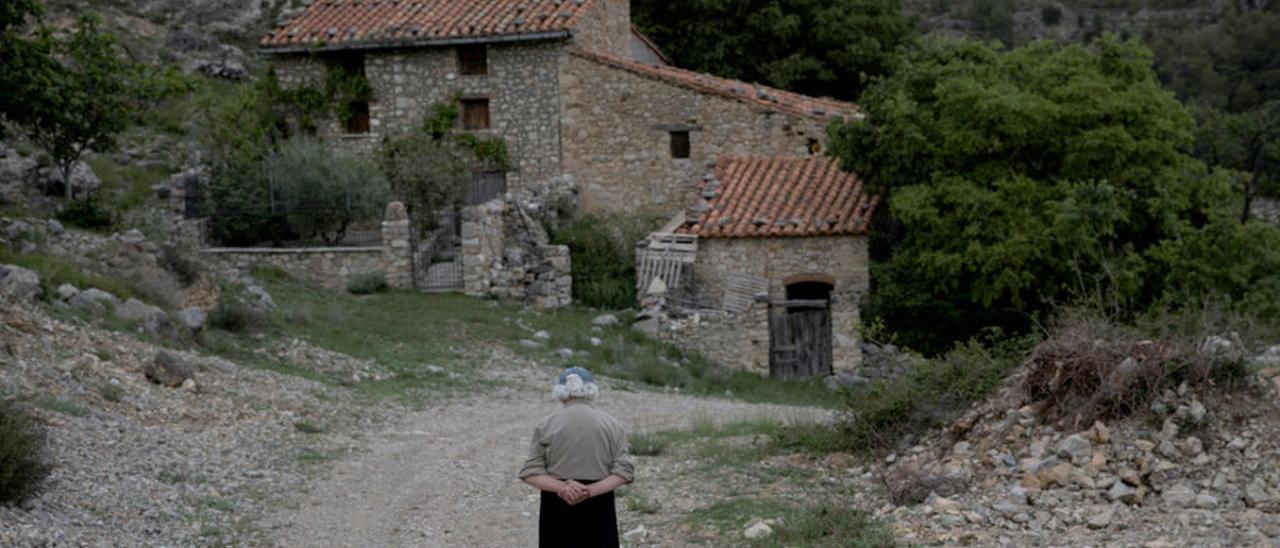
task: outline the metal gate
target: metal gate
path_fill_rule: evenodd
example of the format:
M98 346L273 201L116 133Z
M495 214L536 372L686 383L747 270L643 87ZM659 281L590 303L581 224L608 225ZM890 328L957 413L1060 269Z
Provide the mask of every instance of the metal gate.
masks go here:
M425 236L412 238L413 283L415 288L431 291L459 291L463 289L464 283L460 245L460 232L461 216L456 213L438 215L436 228ZM415 228L414 233L419 233Z
M771 304L770 312L770 376L783 379L807 377L817 375L830 375L832 371L832 340L829 302L824 300L789 300Z

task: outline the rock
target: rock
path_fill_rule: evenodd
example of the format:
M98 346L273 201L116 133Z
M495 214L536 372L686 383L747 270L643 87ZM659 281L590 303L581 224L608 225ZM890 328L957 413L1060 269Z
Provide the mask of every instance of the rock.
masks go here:
M68 301L80 293L80 290L73 285L67 283L63 283L57 288L55 292L58 299L64 301Z
M1160 439L1165 440L1172 440L1178 437L1179 428L1176 422L1172 419L1165 419L1160 432Z
M536 341L528 339L519 339L519 344L525 347L530 348L536 348L541 345Z
M203 310L193 307L185 308L178 312L178 317L182 325L194 333L202 330L206 323L207 317Z
M1216 507L1218 503L1218 498L1206 493L1201 493L1196 496L1194 504L1197 508L1206 509L1211 509Z
M960 511L962 507L960 503L950 499L932 494L926 502L936 513L951 512L956 512Z
M74 308L86 312L100 314L105 311L107 305L114 306L120 302L118 298L111 294L96 288L88 288L78 293L69 299L68 303Z
M1115 507L1111 505L1107 505L1094 508L1087 520L1087 526L1091 529L1102 529L1110 526L1114 518L1115 511Z
M607 327L618 325L619 321L618 318L612 314L605 314L598 316L592 320L592 326Z
M603 342L600 338L594 337L590 337L589 341L592 346L596 347L600 346Z
M1247 506L1251 508L1260 506L1270 502L1273 498L1268 491L1266 483L1262 478L1255 477L1245 488L1244 498Z
M533 334L533 339L543 341L550 339L550 335L549 332L542 330L544 331L538 331Z
M46 221L46 228L50 234L55 235L61 235L65 233L65 228L58 220L54 219L50 219Z
M87 192L91 192L101 186L101 181L86 162L77 162L72 168L70 173L69 182L64 180L60 169L52 167L40 168L37 172L36 176L39 183L50 188L61 188L70 190L69 196L78 197L83 196Z
M1156 448L1156 453L1161 456L1167 458L1173 458L1177 457L1179 453L1175 445L1171 441L1166 439L1160 442L1160 443Z
M1198 437L1190 436L1180 441L1177 445L1178 449L1185 455L1188 457L1195 457L1203 453L1203 443Z
M945 527L952 528L961 526L966 523L965 517L959 514L946 513L937 518L939 523L940 523Z
M263 288L255 284L247 284L245 290L253 299L248 303L258 311L265 312L275 309L276 305L270 294Z
M1181 508L1189 508L1195 505L1197 493L1184 483L1179 483L1167 489L1162 494L1162 498L1171 505Z
M1232 439L1227 445L1228 448L1235 451L1242 451L1248 446L1248 442L1242 438L1237 436Z
M181 384L181 388L187 391L192 392L196 391L197 385L194 379L189 378L184 380Z
M149 332L154 333L158 331L160 324L166 320L165 312L160 308L133 298L114 308L114 314L118 319L140 323Z
M1195 424L1203 424L1207 415L1207 411L1204 405L1199 400L1193 400L1189 407L1188 416Z
M1126 467L1121 469L1117 474L1121 481L1129 485L1136 487L1142 484L1141 476L1134 470Z
M165 351L160 351L153 360L144 366L143 371L147 379L154 383L169 387L182 387L185 381L194 379L193 368L179 356Z
M565 359L569 359L573 357L574 353L573 349L565 348L561 348L556 351L561 357Z
M1280 367L1280 345L1275 345L1270 347L1261 354L1253 357L1249 360L1251 364L1258 368L1275 367Z
M1106 493L1107 499L1113 502L1117 501L1130 504L1136 501L1137 489L1122 481L1116 481Z
M0 299L7 300L13 302L28 303L33 301L42 294L42 288L39 276L36 272L20 266L0 264Z
M1089 461L1092 456L1093 450L1091 442L1083 436L1076 433L1061 440L1057 446L1056 453L1059 457L1070 461L1074 464L1082 464Z
M647 535L647 529L642 525L641 525L622 534L623 540L636 541L644 539Z
M1059 463L1054 465L1043 467L1035 474L1044 488L1051 488L1055 486L1065 487L1072 484L1075 469L1071 464L1065 463Z
M1109 428L1101 421L1095 421L1094 424L1086 434L1089 440L1095 443L1104 444L1109 442L1111 436Z
M767 523L760 521L746 528L743 533L745 538L753 540L766 537L772 534L773 530Z
M656 337L659 332L659 325L657 320L652 318L647 318L636 322L632 324L631 329L652 337Z

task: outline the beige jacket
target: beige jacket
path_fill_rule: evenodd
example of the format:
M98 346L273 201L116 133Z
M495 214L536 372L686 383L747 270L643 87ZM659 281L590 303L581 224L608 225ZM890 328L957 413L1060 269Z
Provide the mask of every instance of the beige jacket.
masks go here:
M634 466L627 452L626 437L622 426L616 419L587 402L570 399L561 409L543 419L535 428L527 458L519 474L521 479L537 475L549 474L560 479L595 481L611 475L618 475L630 483L634 478Z

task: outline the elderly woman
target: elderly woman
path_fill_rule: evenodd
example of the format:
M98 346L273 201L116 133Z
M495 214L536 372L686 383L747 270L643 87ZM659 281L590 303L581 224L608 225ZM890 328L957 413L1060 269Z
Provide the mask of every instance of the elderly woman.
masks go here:
M581 367L571 367L561 372L551 394L564 404L560 409L543 419L534 430L528 456L518 477L542 491L539 521L539 546L543 548L574 547L617 547L619 543L614 490L634 479L634 468L626 451L626 436L618 420L593 406L599 390L589 372Z

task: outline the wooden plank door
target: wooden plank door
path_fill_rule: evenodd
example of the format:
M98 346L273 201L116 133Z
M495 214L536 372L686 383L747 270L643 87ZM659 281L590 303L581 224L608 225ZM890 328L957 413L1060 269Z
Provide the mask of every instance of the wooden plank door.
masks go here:
M826 301L786 301L772 305L770 316L770 376L776 378L800 378L818 375L829 375L832 371L832 355L830 309Z

